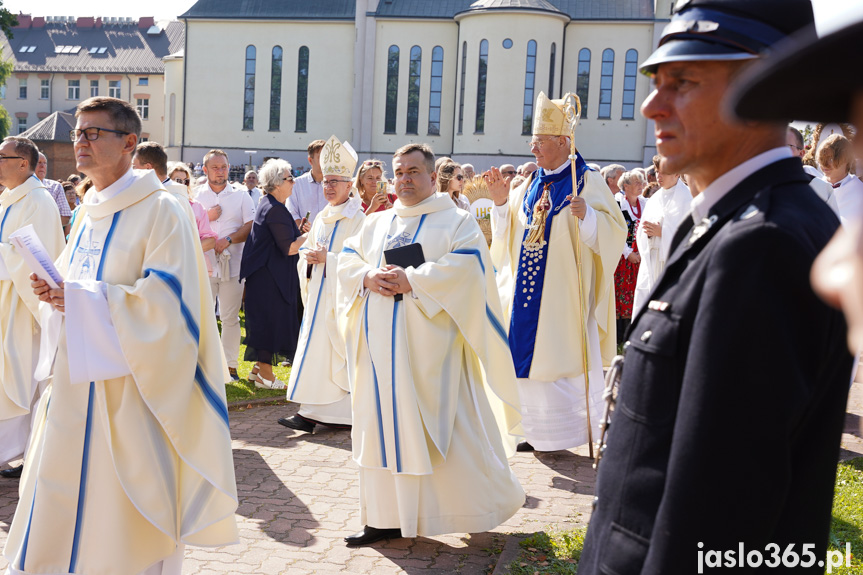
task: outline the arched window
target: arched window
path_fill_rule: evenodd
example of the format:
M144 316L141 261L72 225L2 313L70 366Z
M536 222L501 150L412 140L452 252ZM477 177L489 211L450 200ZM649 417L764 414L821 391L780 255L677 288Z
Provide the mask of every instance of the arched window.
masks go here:
M443 56L444 52L442 46L437 46L433 48L432 57L429 102L429 120L428 135L440 135L440 130L441 102L442 88Z
M386 97L385 124L384 133L396 133L398 85L399 61L399 49L396 45L389 46L387 69Z
M484 133L484 122L487 81L488 55L488 41L484 39L480 42L479 53L477 91L476 117L475 124L475 133Z
M271 72L270 116L269 127L269 131L279 131L280 127L281 90L282 76L282 62L283 52L281 46L275 46L272 51Z
M307 125L307 109L308 87L309 61L309 48L306 46L300 46L298 56L297 92L295 132L305 132Z
M463 131L464 105L467 56L467 41L463 42L462 59L461 71L460 94L459 113L458 132L460 135Z
M549 79L549 85L548 94L547 94L549 98L554 98L555 78L556 49L556 43L552 43L551 48L550 56Z
M582 48L579 53L577 76L577 84L576 93L580 101L582 108L581 118L587 118L589 87L591 51L586 48Z
M245 71L244 96L243 130L254 130L254 112L255 80L256 52L255 45L250 45L246 48Z
M527 45L526 68L523 107L523 124L522 135L530 135L532 131L533 115L534 91L536 60L536 49L537 45L535 41L530 40Z
M603 119L610 119L613 82L614 52L612 49L604 49L602 58L600 94L599 111L598 118Z
M419 46L412 46L410 53L410 61L408 91L407 118L406 129L406 133L411 134L418 134L418 122L420 91L421 77L421 65L422 51Z
M631 49L626 52L622 112L621 119L634 119L636 81L638 53L635 49Z

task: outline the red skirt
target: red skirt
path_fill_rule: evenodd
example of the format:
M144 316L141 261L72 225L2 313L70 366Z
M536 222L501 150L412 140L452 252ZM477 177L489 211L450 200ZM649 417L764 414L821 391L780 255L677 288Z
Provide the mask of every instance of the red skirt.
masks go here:
M614 275L615 285L616 315L617 319L624 319L631 318L633 305L634 294L638 272L640 264L630 262L622 255ZM633 241L633 252L637 253L637 246Z

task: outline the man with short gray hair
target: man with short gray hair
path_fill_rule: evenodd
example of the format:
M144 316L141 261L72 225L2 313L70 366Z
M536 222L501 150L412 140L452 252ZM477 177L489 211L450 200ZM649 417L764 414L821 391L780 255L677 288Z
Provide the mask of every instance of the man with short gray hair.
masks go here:
M254 208L256 209L263 195L262 191L258 186L258 175L254 170L250 170L245 173L244 182L247 191L252 200Z
M619 164L611 164L604 167L600 171L601 174L613 195L617 196L620 191L618 184L618 180L626 170L626 168Z

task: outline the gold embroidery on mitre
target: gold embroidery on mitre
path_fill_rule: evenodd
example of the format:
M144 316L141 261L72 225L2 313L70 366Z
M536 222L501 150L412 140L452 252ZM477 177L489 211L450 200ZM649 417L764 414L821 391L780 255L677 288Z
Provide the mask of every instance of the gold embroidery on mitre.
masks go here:
M544 92L540 92L536 102L537 115L536 113L533 129L533 135L570 136L564 110L564 100L551 100L546 96Z
M331 175L349 178L353 177L354 170L358 162L358 155L347 141L343 143L334 135L329 138L325 144L321 154L321 167L323 175Z

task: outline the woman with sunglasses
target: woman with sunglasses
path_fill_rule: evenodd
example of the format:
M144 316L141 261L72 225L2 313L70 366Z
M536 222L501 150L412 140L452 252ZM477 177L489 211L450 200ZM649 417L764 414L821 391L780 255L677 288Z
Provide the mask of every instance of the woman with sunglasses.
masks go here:
M391 208L396 197L386 192L379 191L379 182L386 183L383 161L374 159L364 161L361 165L354 180L354 187L362 203L362 209L366 215Z
M173 162L168 164L168 177L175 183L185 186L190 204L196 221L199 237L204 252L213 249L218 236L212 229L210 225L206 210L201 204L193 199L192 189L190 185L192 178L191 170L183 163L177 162ZM208 269L208 273L212 274L209 261L205 258Z
M470 203L461 193L464 183L464 178L461 166L453 161L449 160L441 163L438 169L437 178L437 184L439 192L447 193L458 207L466 211L470 211Z

